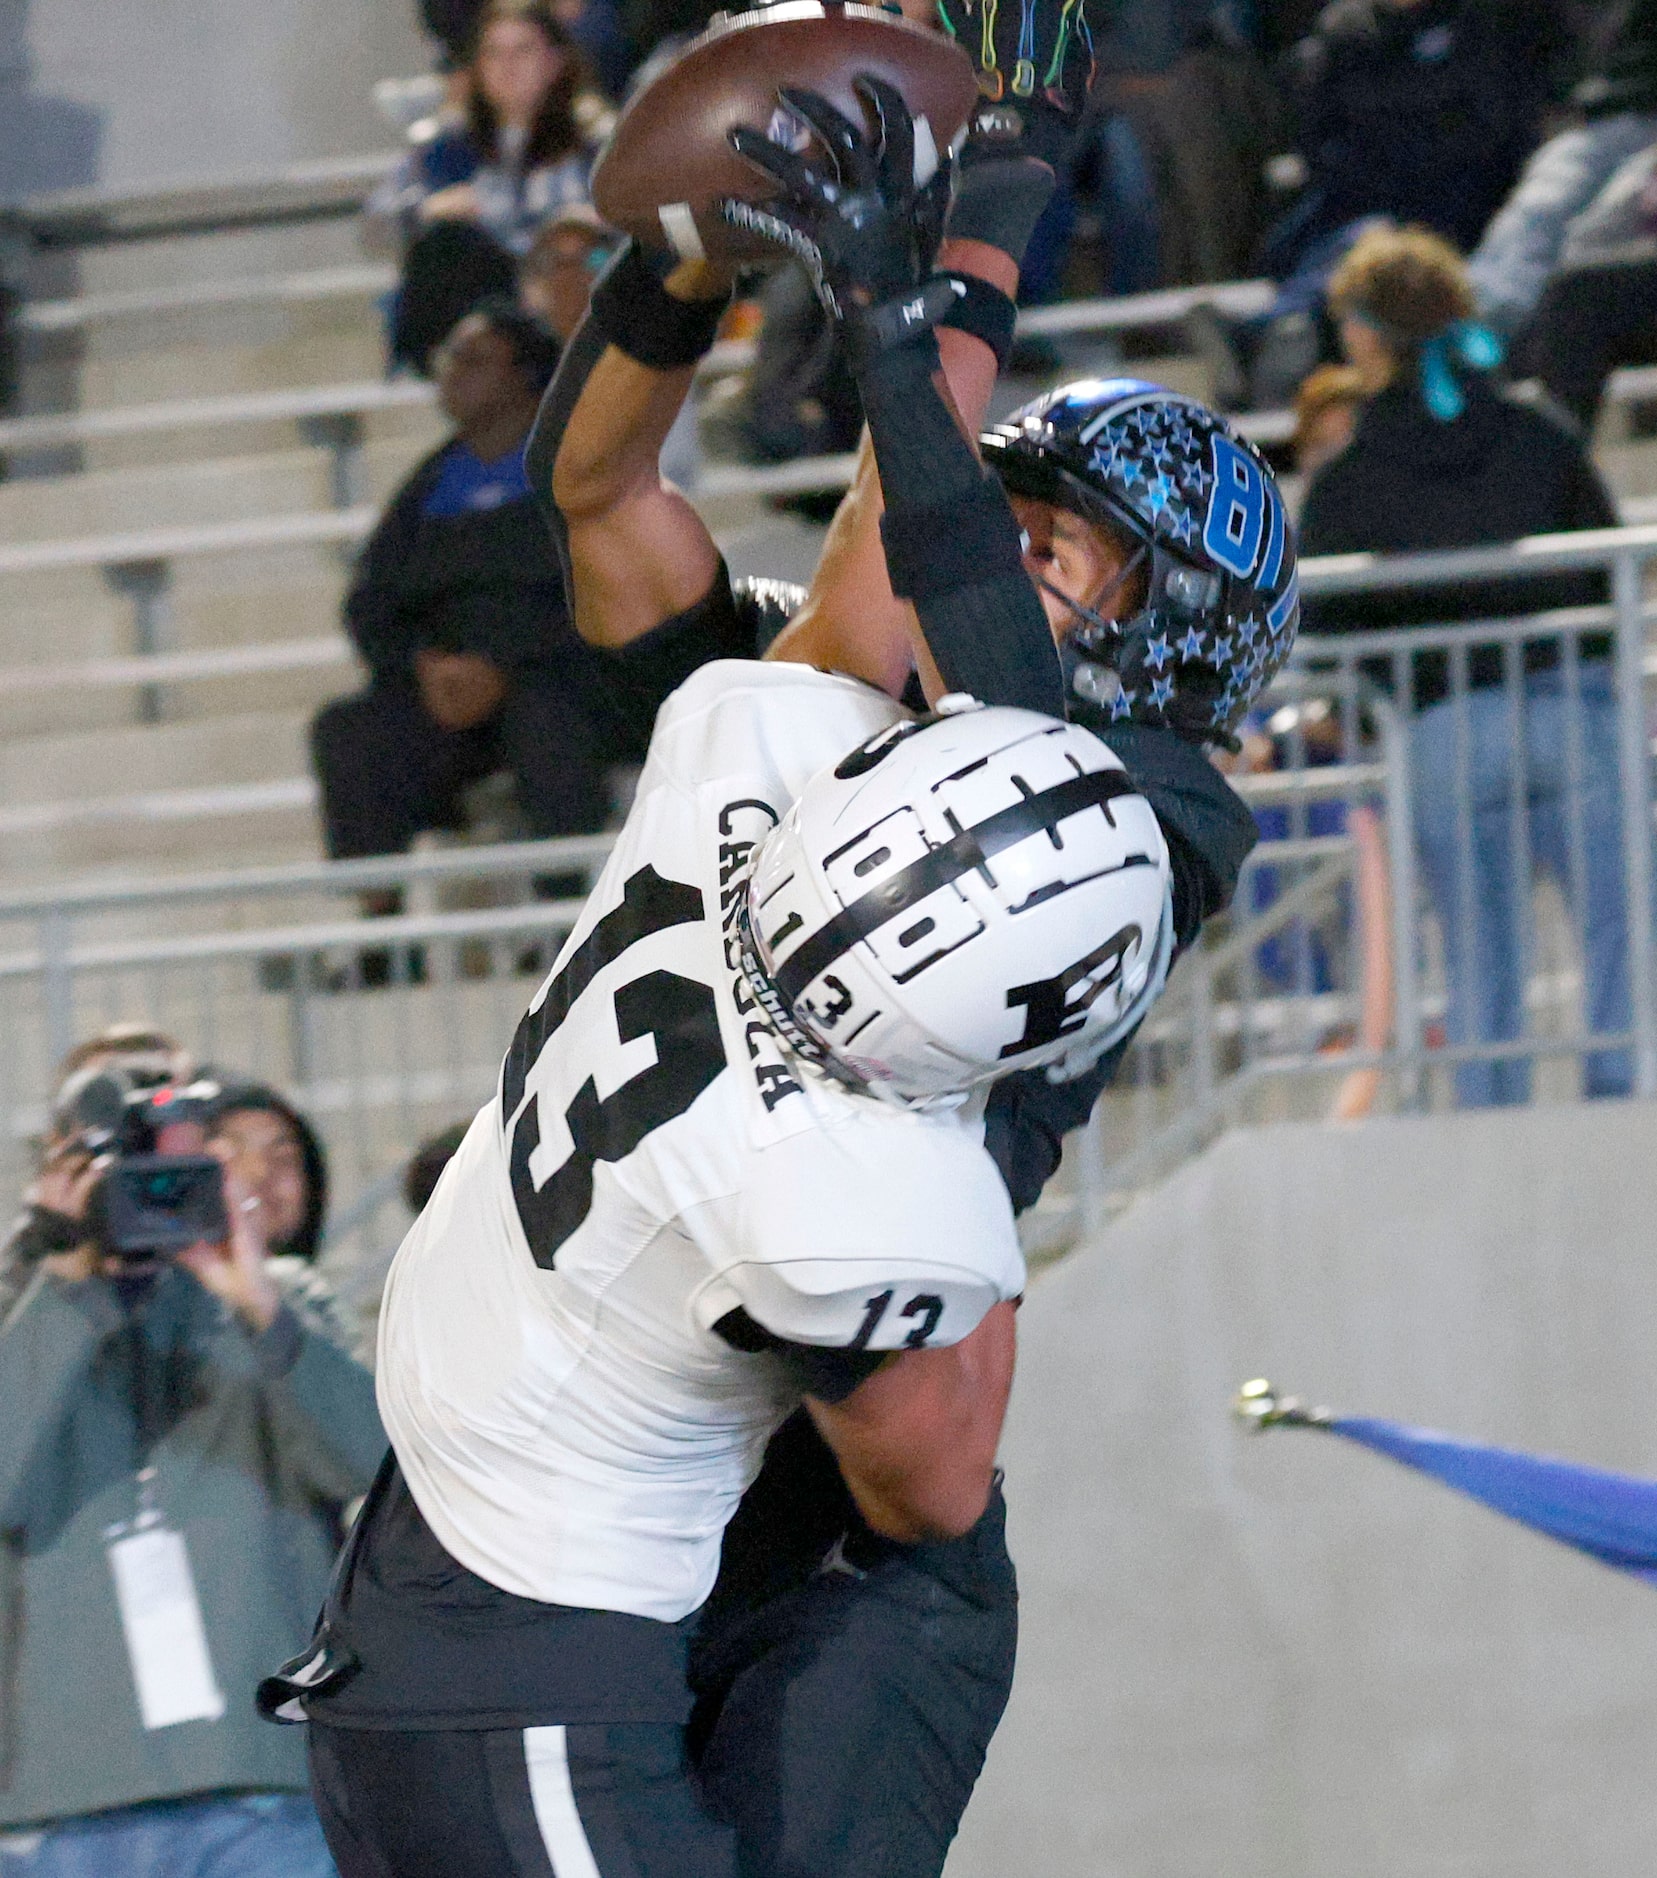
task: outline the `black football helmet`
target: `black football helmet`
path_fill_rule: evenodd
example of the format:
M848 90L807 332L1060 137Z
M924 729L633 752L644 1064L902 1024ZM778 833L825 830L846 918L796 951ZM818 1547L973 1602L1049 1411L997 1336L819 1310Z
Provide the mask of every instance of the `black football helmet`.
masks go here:
M1237 725L1282 665L1293 643L1299 616L1299 589L1291 525L1273 473L1255 448L1199 402L1144 381L1121 379L1074 382L1030 403L981 436L982 455L1009 493L1041 499L1111 527L1137 544L1146 575L1144 604L1128 619L1109 619L1067 600L1080 622L1062 650L1072 715L1083 723L1131 720L1170 728L1191 741L1231 743Z

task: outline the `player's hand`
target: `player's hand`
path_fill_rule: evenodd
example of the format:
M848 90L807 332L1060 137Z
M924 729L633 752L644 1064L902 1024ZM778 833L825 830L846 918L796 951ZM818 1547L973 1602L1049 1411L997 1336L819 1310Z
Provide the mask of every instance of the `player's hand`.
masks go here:
M1094 78L1095 58L1086 0L937 0L939 20L968 54L976 68L982 102L975 116L965 161L1002 152L1037 157L1057 168L1062 165Z
M77 1142L66 1142L51 1152L23 1197L30 1212L31 1235L42 1244L58 1244L69 1238L77 1224L84 1218L91 1194L109 1164L106 1157L95 1157ZM88 1240L39 1255L42 1269L63 1283L80 1284L98 1273L102 1262L94 1245Z
M780 184L781 197L759 206L729 199L720 204L720 215L733 226L758 236L804 263L822 302L841 320L912 293L927 281L941 236L951 181L951 164L923 131L917 160L917 129L897 89L866 73L853 82L875 125L872 134L855 125L819 93L786 87L777 93L781 107L813 132L830 159L826 171L750 126L732 129L729 142L739 155Z

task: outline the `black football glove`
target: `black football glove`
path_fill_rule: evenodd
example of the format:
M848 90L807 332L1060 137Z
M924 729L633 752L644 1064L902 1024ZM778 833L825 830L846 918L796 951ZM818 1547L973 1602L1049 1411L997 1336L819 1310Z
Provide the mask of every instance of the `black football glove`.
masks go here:
M917 181L915 126L896 88L868 74L853 81L877 128L871 138L817 92L784 87L777 94L783 109L811 130L830 160L827 172L749 126L728 133L733 150L780 185L782 195L759 206L727 197L718 208L728 225L762 239L803 262L824 305L845 327L856 351L877 348L909 330L930 326L953 293L947 282L929 280L949 201L953 167L947 153L924 152L923 181Z
M1005 153L1037 157L1059 170L1063 164L1094 78L1095 53L1085 0L937 0L940 22L974 61L982 99L962 161L969 164L981 155Z

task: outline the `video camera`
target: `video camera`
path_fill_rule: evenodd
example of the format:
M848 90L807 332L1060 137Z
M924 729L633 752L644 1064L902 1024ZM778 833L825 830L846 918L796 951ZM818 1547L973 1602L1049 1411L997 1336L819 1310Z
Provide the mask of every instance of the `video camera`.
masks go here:
M109 1157L110 1165L92 1193L85 1222L89 1235L103 1252L137 1265L172 1255L197 1242L222 1242L230 1236L221 1162L208 1154L163 1152L160 1140L176 1124L210 1125L223 1094L219 1084L202 1079L185 1086L145 1081L119 1068L101 1068L71 1079L61 1092L54 1115L54 1131L60 1139L72 1139L94 1156Z

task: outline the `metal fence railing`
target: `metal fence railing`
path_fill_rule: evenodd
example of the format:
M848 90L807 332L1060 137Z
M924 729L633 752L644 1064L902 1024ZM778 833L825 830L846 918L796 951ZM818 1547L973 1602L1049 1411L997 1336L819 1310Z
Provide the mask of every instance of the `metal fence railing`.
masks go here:
M1290 669L1264 703L1273 770L1238 779L1270 835L1250 859L1232 912L1182 964L1137 1042L1074 1169L1084 1212L1120 1202L1221 1128L1240 1121L1657 1092L1657 957L1653 941L1653 792L1649 572L1657 556L1657 528L1534 539L1509 546L1404 557L1355 556L1303 563L1304 591L1314 602L1526 575L1604 575L1607 603L1521 617L1302 636Z
M1312 562L1302 572L1311 599L1521 573L1606 573L1608 603L1532 617L1303 639L1292 666L1265 702L1272 759L1235 777L1269 834L1248 864L1232 911L1180 965L1034 1232L1051 1239L1141 1186L1221 1127L1249 1119L1657 1090L1647 572L1657 556L1657 528L1557 538L1447 555ZM512 1030L609 845L592 839L455 850L377 861L283 867L0 897L0 1192L17 1190L64 1050L108 1021L137 1019L168 1029L201 1058L281 1083L317 1118L335 1165L337 1256L368 1263L402 1231L394 1179L415 1142L485 1100ZM399 916L363 921L356 895L398 888Z
M369 1269L406 1226L397 1177L414 1146L437 1129L469 1117L491 1092L512 1030L582 904L583 889L609 850L609 836L427 852L390 860L259 868L131 885L12 894L0 900L0 1118L0 1194L15 1193L26 1176L62 1057L73 1043L116 1021L145 1023L170 1033L199 1060L280 1085L313 1118L329 1150L334 1204L329 1257ZM357 895L398 890L402 913L370 921L360 917Z

